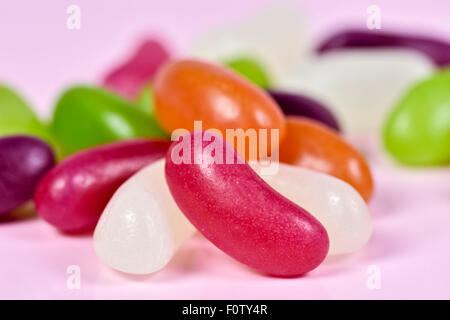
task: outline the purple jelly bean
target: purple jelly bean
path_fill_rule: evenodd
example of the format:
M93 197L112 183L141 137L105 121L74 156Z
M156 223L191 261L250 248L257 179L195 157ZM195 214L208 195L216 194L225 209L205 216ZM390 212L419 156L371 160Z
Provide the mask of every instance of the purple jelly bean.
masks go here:
M43 140L28 136L11 136L0 138L0 215L6 214L32 199L35 187L44 174L55 164L54 155L50 147Z
M293 115L306 117L320 122L340 132L340 127L338 122L336 118L327 108L317 101L305 96L286 92L278 91L273 91L269 90L268 92L280 106L284 114L289 115Z
M450 64L450 43L446 41L430 37L420 36L415 36L397 33L391 33L374 31L354 30L346 30L333 35L324 41L317 49L318 53L322 53L338 49L349 48L365 48L388 47L395 47L413 49L418 51L426 55L433 60L436 65L442 67Z

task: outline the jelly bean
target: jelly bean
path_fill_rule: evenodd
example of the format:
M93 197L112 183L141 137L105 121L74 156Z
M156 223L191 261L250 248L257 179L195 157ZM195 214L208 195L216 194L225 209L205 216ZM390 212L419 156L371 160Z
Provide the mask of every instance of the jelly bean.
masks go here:
M243 57L239 57L241 58L237 58L225 61L225 65L238 73L244 77L251 82L261 87L267 88L272 84L266 72L259 62L251 58Z
M444 66L450 64L450 43L443 40L436 39L431 37L415 36L397 33L377 32L362 30L346 30L333 35L327 39L318 47L317 51L321 53L327 52L338 49L355 48L376 48L389 47L406 48L416 50L428 56L439 66Z
M0 136L5 136L21 134L35 136L52 143L52 140L50 134L45 126L41 123L25 101L15 92L11 89L3 85L0 85Z
M329 255L334 255L350 253L356 251L366 244L372 232L370 215L366 204L357 191L347 183L331 176L295 166L279 163L279 167L276 174L262 174L259 164L252 164L252 168L274 189L287 198L302 207L313 215L325 228L328 234L330 243Z
M104 85L128 99L134 99L142 88L152 80L157 70L165 61L169 59L169 54L167 50L160 42L153 40L148 40L143 42L133 56L129 60L119 67L109 73L104 80Z
M340 128L338 122L335 117L327 108L317 101L313 99L306 96L280 91L272 91L268 90L269 93L275 100L279 105L284 113L284 114L288 115L292 115L301 116L313 119L317 121L321 122L331 128L335 129L336 131L340 131Z
M159 127L154 119L124 100L100 89L79 86L71 88L62 95L58 102L53 116L52 129L60 142L65 156L80 150L121 139L136 137L165 137L164 133Z
M218 63L242 57L251 57L260 63L267 71L269 78L276 82L283 77L293 66L306 59L310 53L310 45L306 20L302 11L298 6L287 3L273 3L260 10L253 15L231 24L215 29L195 40L191 50L194 56Z
M285 126L285 120L281 110L274 100L265 92L233 72L222 67L194 60L181 60L168 63L160 69L154 81L155 111L156 117L161 125L168 132L181 128L191 131L195 130L194 120L202 120L202 129L219 129L225 137L227 128L228 129L278 129L280 139L284 138ZM276 149L277 145L270 145L271 137L266 139L269 146L268 155L271 147ZM271 135L271 130L267 133Z
M150 85L146 85L140 92L134 101L137 107L138 105L139 109L147 113L153 114L154 108L153 90L152 89Z
M287 138L281 144L279 158L281 162L296 165L332 175L345 181L354 187L361 195L366 202L369 201L373 192L373 183L370 170L366 162L360 153L347 143L334 131L316 121L305 118L293 116L287 117Z
M5 214L17 208L26 202L32 199L34 190L39 181L42 177L54 164L54 156L49 146L43 141L34 137L28 136L11 136L0 138L0 215Z
M34 197L35 206L39 215L48 222L64 232L83 232L93 230L103 210L113 194L120 185L136 172L148 164L164 156L170 142L154 140L136 139L109 144L83 151L73 155L64 160L47 174L38 185Z
M160 159L141 170L124 183L115 193L106 207L98 223L94 233L94 246L98 257L108 266L126 273L135 274L150 274L163 268L171 259L181 244L195 232L194 228L179 210L170 193L164 177L164 169L165 159Z
M419 83L408 92L404 96L390 114L386 122L384 130L384 143L386 148L396 160L402 163L412 165L439 165L450 164L450 69L437 73L437 74Z
M178 206L194 226L208 239L221 250L242 263L262 272L280 276L292 276L304 274L317 267L324 259L328 251L328 236L322 225L305 210L282 196L263 181L237 153L233 147L227 143L218 135L208 132L196 132L181 136L181 141L173 143L167 154L165 170L167 183L170 191ZM183 153L183 162L177 157ZM202 143L194 143L198 138ZM227 159L234 159L233 164Z
M348 49L350 50L332 52L320 56L307 65L294 72L290 77L286 78L280 88L290 91L311 96L327 105L337 116L344 132L351 135L370 136L380 131L385 115L406 89L417 81L428 76L433 70L434 66L428 58L418 53L409 50L393 49Z

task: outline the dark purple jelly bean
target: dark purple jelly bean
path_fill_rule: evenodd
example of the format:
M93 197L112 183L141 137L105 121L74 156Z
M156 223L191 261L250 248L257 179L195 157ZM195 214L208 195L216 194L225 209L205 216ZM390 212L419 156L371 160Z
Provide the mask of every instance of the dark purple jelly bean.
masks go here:
M278 91L273 91L269 90L268 92L280 106L284 114L289 115L293 115L306 117L320 122L340 132L340 127L338 122L336 118L327 108L317 101L305 96L286 92Z
M32 199L35 187L46 172L54 166L54 155L50 147L43 140L28 136L11 136L9 137L0 138L0 215L5 214L17 208L26 202Z
M317 49L318 53L322 53L338 49L349 48L363 48L386 47L396 47L413 49L421 52L434 61L437 66L445 66L450 64L450 43L442 40L423 36L415 36L397 33L390 33L374 31L354 30L346 30L333 35L324 41Z

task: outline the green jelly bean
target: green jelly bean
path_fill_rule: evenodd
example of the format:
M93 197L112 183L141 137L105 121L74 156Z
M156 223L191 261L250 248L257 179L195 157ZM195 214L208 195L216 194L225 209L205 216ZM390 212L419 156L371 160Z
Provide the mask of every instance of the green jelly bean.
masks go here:
M16 92L4 85L0 84L0 136L6 136L22 134L40 137L48 142L52 142L52 139L48 130L39 120L24 99L21 98Z
M52 130L60 143L64 157L68 155L83 149L118 140L135 137L167 138L167 136L158 125L153 117L141 110L137 107L117 96L103 89L85 86L78 86L70 88L64 92L57 103L53 117Z
M152 89L150 85L145 85L141 90L137 96L134 102L138 108L139 109L147 113L153 114L154 106L153 90Z
M396 107L392 111L388 118L384 128L384 143L386 148L396 160L404 164L422 166L445 165L450 163L450 69L447 69L419 83L415 86L401 99Z
M271 82L267 73L259 62L251 58L243 57L239 58L232 59L225 61L225 65L241 75L247 79L251 82L261 87L266 88L271 87Z

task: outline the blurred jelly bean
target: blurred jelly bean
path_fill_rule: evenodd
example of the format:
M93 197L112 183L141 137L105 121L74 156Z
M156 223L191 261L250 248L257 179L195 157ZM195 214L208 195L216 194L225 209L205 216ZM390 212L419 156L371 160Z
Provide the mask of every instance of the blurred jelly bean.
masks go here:
M271 82L266 72L259 62L251 58L241 57L225 61L225 65L238 73L244 77L251 82L261 87L266 88L270 86Z
M106 91L92 87L86 87L80 86L73 87L64 92L57 103L53 116L52 129L59 141L65 156L80 150L121 139L136 137L148 137L153 138L166 137L165 133L160 129L153 117L139 110L128 102Z
M54 165L54 156L49 146L43 141L34 137L28 136L10 136L8 137L0 138L0 215L5 214L17 208L26 202L31 200L36 186L45 173Z
M0 84L0 136L18 135L19 134L30 135L38 137L50 142L52 141L50 134L45 126L40 122L27 103L15 92L12 89Z
M154 110L154 106L153 91L150 85L146 85L140 92L134 101L137 107L141 110L147 113L153 114Z
M321 122L331 128L335 129L336 131L340 131L340 128L338 122L332 113L324 106L322 104L315 100L305 96L281 91L277 91L269 90L269 93L275 100L279 105L284 113L284 114L288 115L292 115L301 116L313 119L317 121Z
M370 200L373 192L373 183L371 173L365 160L359 152L346 142L334 131L316 121L307 118L292 116L287 117L287 137L280 145L280 151L279 158L281 162L300 166L328 174L336 177L345 181L354 187L361 195L366 202Z
M356 136L372 136L381 130L383 121L388 111L406 90L417 81L431 74L434 67L432 63L427 57L413 51L398 49L348 49L350 50L331 52L315 59L308 65L298 69L279 86L283 89L310 96L325 104L335 113L344 132Z
M322 42L317 51L321 53L339 49L356 48L372 48L389 47L406 48L416 50L426 55L432 59L437 66L444 66L450 64L450 43L430 37L408 35L399 33L377 32L362 30L346 30L333 35Z
M252 168L274 189L282 195L300 206L312 214L325 228L328 234L330 243L329 255L335 255L355 252L367 243L372 233L371 221L367 205L356 190L344 181L331 176L295 166L280 163L276 174L261 174L259 164L252 164Z
M64 160L47 174L38 185L34 197L35 206L39 215L60 230L67 232L83 232L93 230L103 210L113 194L119 186L131 176L143 167L164 156L169 146L169 142L155 140L138 139L118 142L94 148L77 153Z
M266 92L247 81L237 74L223 67L193 60L181 60L168 63L160 69L154 81L155 115L162 127L168 132L181 128L191 131L195 129L194 120L202 120L202 129L219 129L225 137L227 129L279 129L279 139L284 138L285 128L285 120L282 112L277 104ZM276 149L277 145L270 145L271 136L267 140L269 148L266 153L270 154L270 146ZM268 130L267 134L271 134L271 130Z
M244 57L251 57L262 65L267 72L269 78L276 82L283 77L292 67L300 62L305 61L310 54L309 36L307 31L306 20L300 7L294 4L277 2L267 6L253 15L233 24L228 24L220 28L213 30L202 36L193 43L192 50L192 55L218 63Z
M169 54L167 50L160 42L153 40L148 40L143 42L133 56L125 63L109 73L104 80L104 85L128 99L134 99L145 85L150 83L159 67L167 60L169 59Z
M150 274L163 268L172 258L181 244L195 232L194 228L181 212L172 198L165 180L164 171L165 160L161 159L141 170L124 183L116 192L106 207L97 225L94 235L94 246L98 257L108 266L126 273L135 274Z
M450 164L450 69L440 72L416 85L403 97L392 111L385 124L384 133L384 143L386 148L396 160L402 163L410 165L441 165Z
M328 251L328 236L322 225L305 210L282 196L261 179L237 153L232 146L227 143L218 135L207 132L196 132L182 136L179 142L173 143L167 154L165 172L169 189L178 206L194 226L207 238L220 249L240 262L264 273L281 276L292 276L304 274L317 267L324 259ZM228 159L235 159L234 163L227 162ZM178 159L182 152L183 162ZM195 143L196 139L200 139L201 143ZM198 159L199 164L192 163Z

